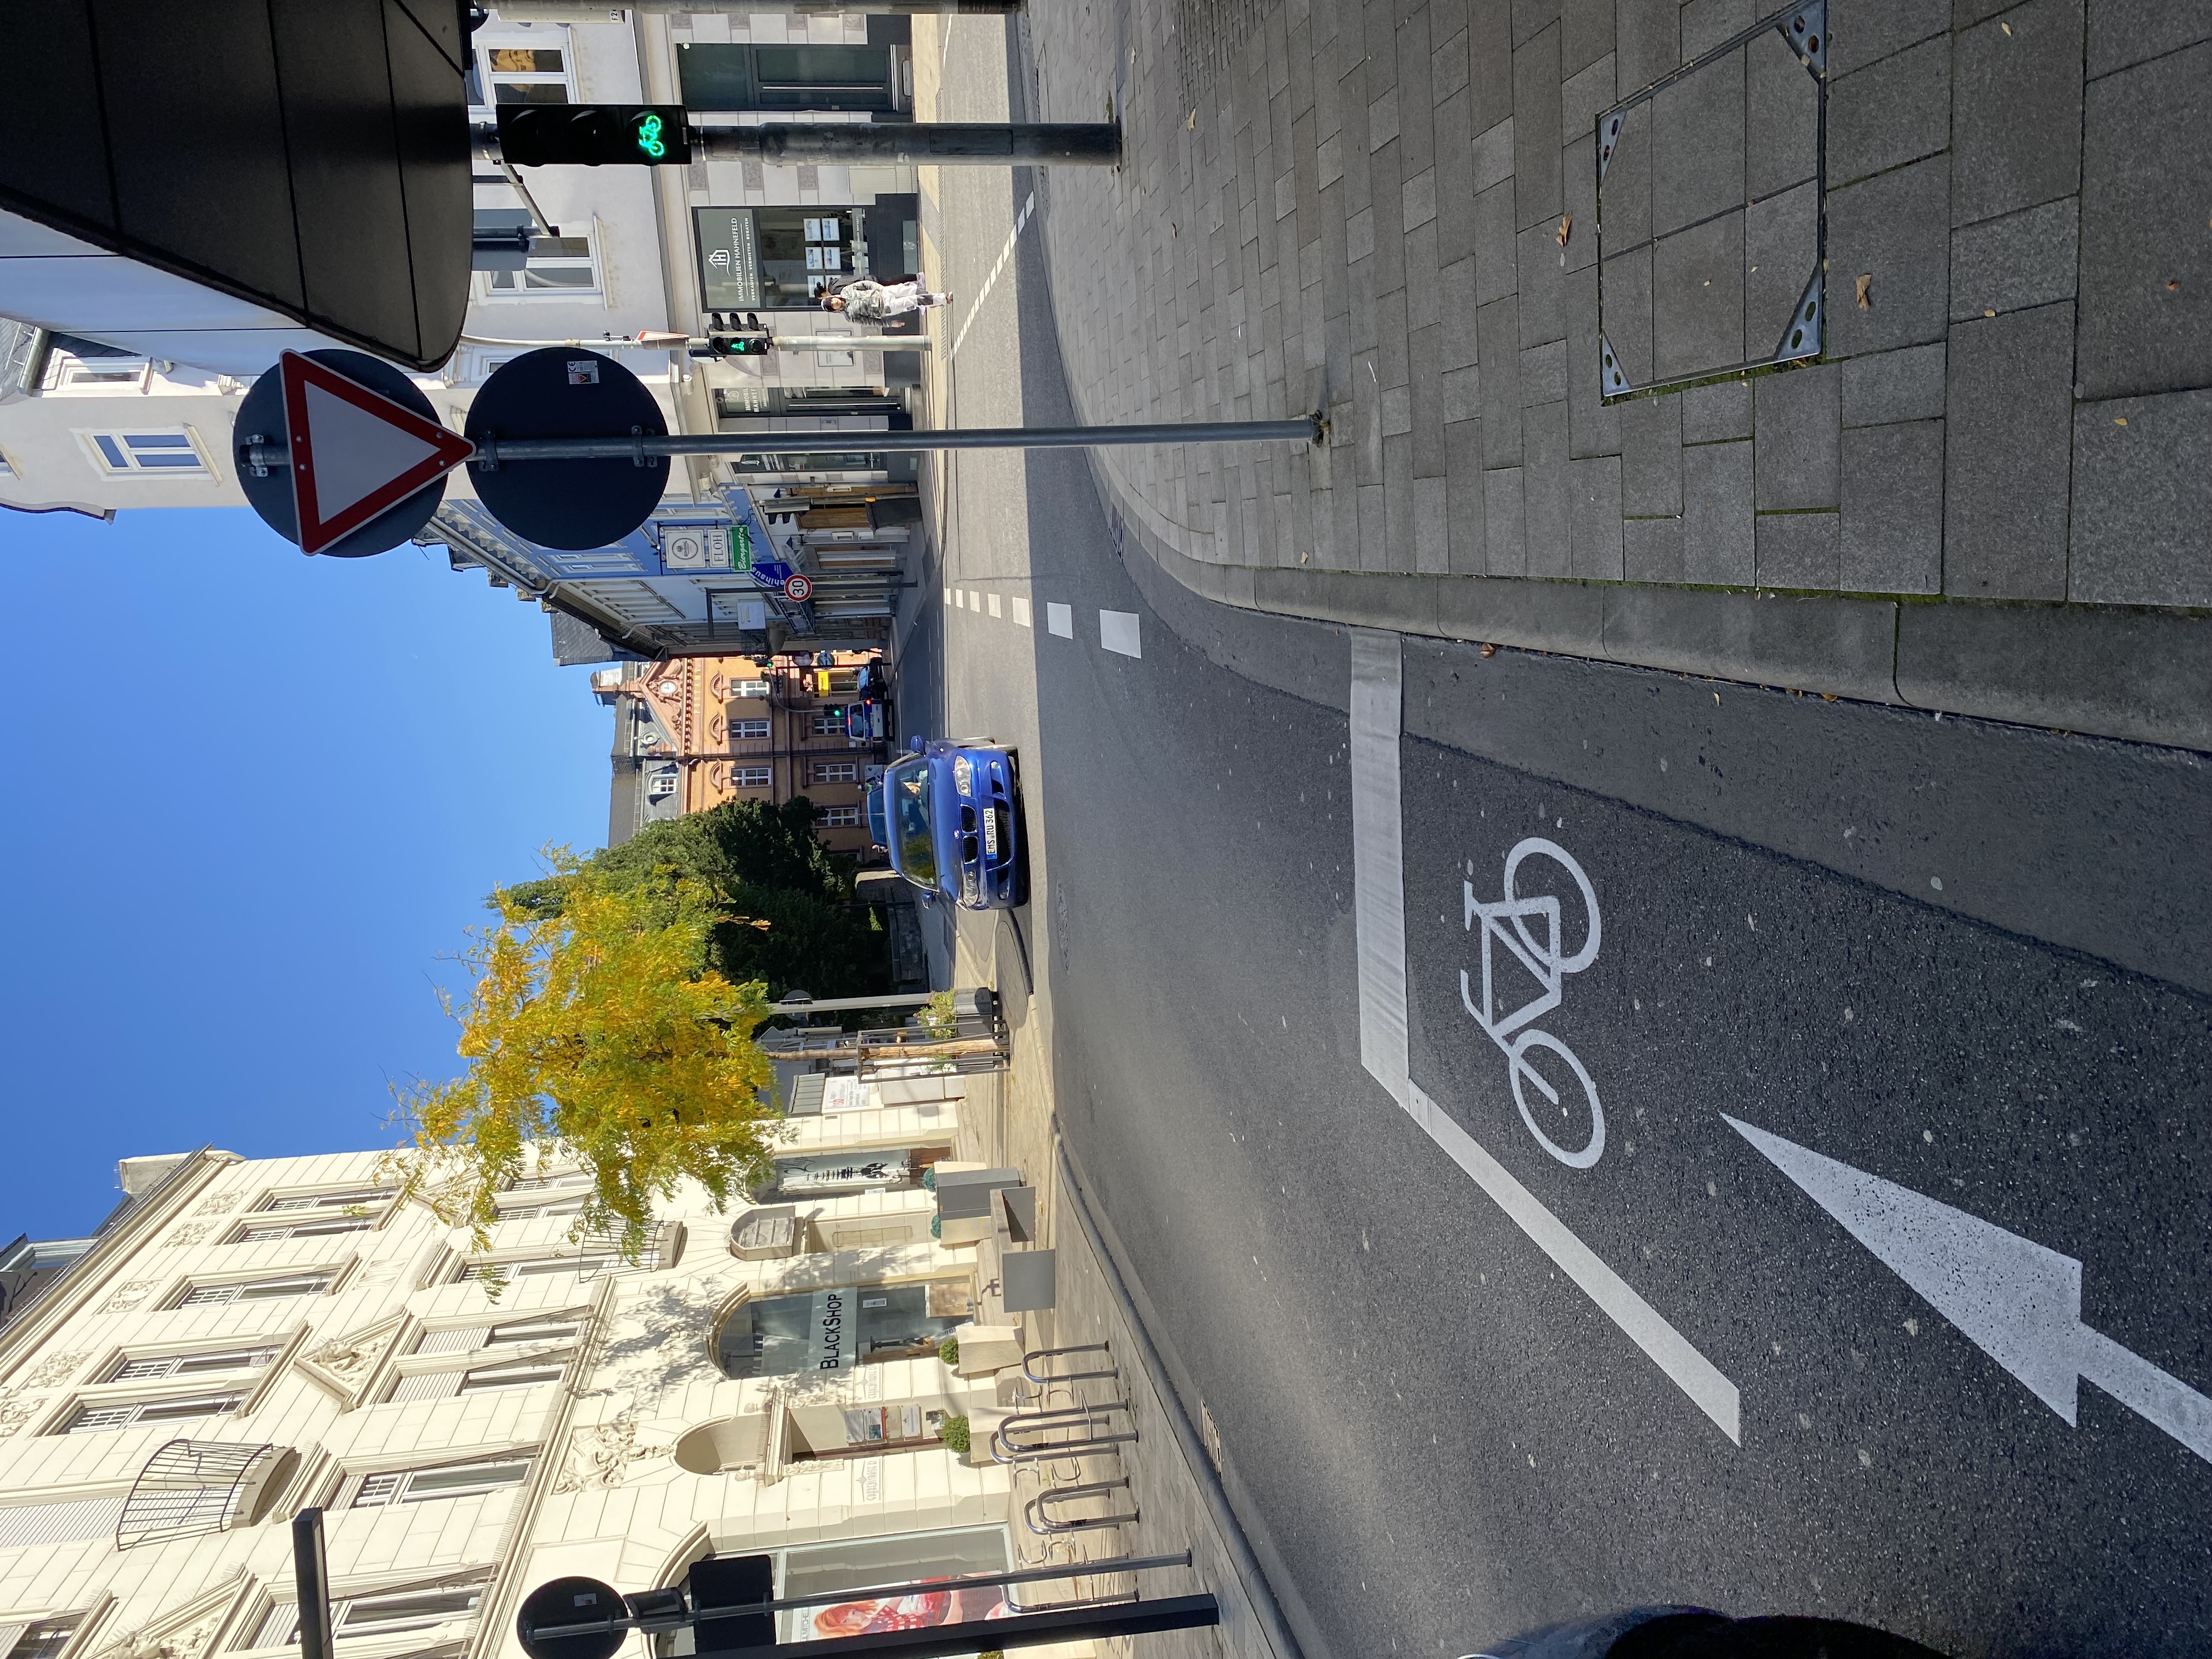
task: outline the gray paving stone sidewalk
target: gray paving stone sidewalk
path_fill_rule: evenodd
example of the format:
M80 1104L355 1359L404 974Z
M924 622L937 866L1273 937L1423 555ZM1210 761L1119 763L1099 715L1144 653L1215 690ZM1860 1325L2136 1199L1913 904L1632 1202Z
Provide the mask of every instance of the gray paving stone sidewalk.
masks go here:
M1329 416L1325 448L1120 450L1097 462L1117 506L1152 550L1196 586L1286 609L1359 608L1359 584L1231 576L1242 570L1489 579L1426 587L1419 608L1498 639L1572 649L1591 628L1716 672L1770 615L1744 605L1772 592L1848 600L1793 613L1809 655L1799 684L1905 702L1955 683L1949 705L2060 725L2074 696L2083 728L2190 743L2205 733L2212 584L2212 7L2176 0L1839 0L1779 13L1738 0L1129 0L1035 7L1024 27L1042 116L1095 120L1110 92L1128 143L1123 168L1054 171L1042 198L1055 304L1076 398L1089 420ZM2100 678L2142 673L2146 652L2168 667L2140 716L2097 712ZM1976 709L1973 676L2021 678L2021 697ZM1790 650L1754 642L1742 663L1783 680ZM1887 629L1892 641L1856 668L1832 665Z

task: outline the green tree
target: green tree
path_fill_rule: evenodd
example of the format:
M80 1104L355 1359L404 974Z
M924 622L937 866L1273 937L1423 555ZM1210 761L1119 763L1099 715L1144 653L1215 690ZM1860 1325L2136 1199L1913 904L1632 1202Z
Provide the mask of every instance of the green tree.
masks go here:
M813 835L811 803L798 796L779 806L756 800L732 801L706 811L648 824L627 843L592 854L588 866L614 889L665 896L672 873L696 883L710 895L720 915L708 934L702 963L734 984L759 979L772 1000L797 988L820 997L871 994L888 988L888 939L874 915L853 906L854 860L828 853ZM565 889L557 876L509 890L513 902L536 915L557 913Z
M722 911L702 884L672 872L624 885L561 850L532 903L503 889L493 896L498 921L477 932L464 957L474 981L459 1019L465 1074L447 1082L420 1081L399 1096L410 1145L386 1162L403 1195L422 1199L447 1224L468 1226L480 1249L499 1217L496 1195L538 1155L581 1163L593 1182L572 1235L613 1237L633 1260L646 1238L654 1200L695 1180L720 1204L769 1175L777 1118L758 1093L772 1077L769 1059L750 1037L769 1012L761 982L733 983L709 965L710 939Z

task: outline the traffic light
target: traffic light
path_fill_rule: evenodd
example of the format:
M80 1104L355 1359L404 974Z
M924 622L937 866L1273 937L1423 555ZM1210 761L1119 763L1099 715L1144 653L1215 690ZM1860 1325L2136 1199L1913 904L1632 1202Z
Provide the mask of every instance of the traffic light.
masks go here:
M501 155L507 162L516 165L687 165L692 156L684 110L678 106L582 104L579 105L501 105L497 112Z
M766 355L774 351L772 337L756 313L708 313L709 325L705 351L695 351L695 355L707 356L735 356Z

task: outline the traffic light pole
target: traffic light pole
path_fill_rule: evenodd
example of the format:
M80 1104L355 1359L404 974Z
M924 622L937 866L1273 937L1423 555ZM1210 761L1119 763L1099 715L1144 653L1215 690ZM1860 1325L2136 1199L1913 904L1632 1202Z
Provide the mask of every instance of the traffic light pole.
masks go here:
M593 437L480 439L470 465L490 471L507 463L629 459L641 466L659 459L683 456L818 453L826 444L846 441L871 453L908 453L979 449L1084 448L1214 442L1322 442L1328 434L1325 419L1318 414L1288 420L1031 428L803 432L768 432L663 436L640 434ZM249 468L289 469L290 459L288 446L266 440L240 446L240 460Z
M1121 150L1120 129L1113 124L850 123L781 123L721 127L690 126L690 134L694 155L774 165L809 164L976 166L1119 164Z

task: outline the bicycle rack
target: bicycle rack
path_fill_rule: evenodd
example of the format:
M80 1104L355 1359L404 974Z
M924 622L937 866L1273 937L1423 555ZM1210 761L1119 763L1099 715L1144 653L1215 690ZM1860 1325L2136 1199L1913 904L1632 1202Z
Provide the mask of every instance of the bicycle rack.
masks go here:
M1041 1386L1090 1379L1118 1377L1118 1367L1109 1363L1104 1369L1067 1371L1048 1376L1038 1375L1035 1362L1067 1355L1092 1352L1110 1352L1110 1345L1103 1342L1028 1351L1023 1355L1023 1375L1029 1382Z
M1040 1536L1112 1527L1139 1520L1139 1511L1134 1506L1127 1514L1056 1520L1048 1513L1048 1506L1055 1500L1065 1501L1100 1495L1127 1487L1126 1478L1054 1488L1040 1493L1024 1505L1024 1522L1031 1532Z
M1119 1444L1138 1442L1130 1406L1126 1401L1050 1411L1011 1414L994 1431L990 1447L994 1462L1006 1465L1101 1454ZM1132 1427L1127 1431L1110 1431L1103 1426L1116 1410L1130 1419ZM1083 1438L1053 1443L1033 1437L1067 1431L1079 1431Z

